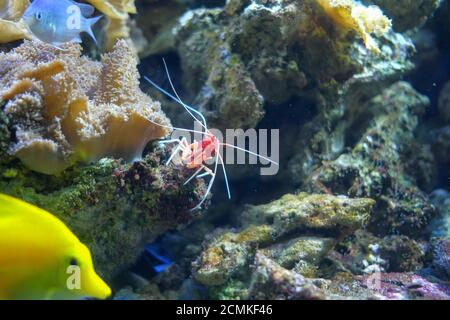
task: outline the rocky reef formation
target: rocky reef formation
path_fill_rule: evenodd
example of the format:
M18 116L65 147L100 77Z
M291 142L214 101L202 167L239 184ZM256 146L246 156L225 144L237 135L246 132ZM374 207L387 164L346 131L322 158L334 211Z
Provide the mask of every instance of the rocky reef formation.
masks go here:
M450 105L450 81L442 88L438 102L438 113L441 121L437 127L433 130L431 140L432 138L432 149L434 153L441 170L442 170L447 177L450 173Z
M415 51L423 49L416 32L432 17L442 1L343 1L235 0L204 7L196 0L188 10L174 0L165 4L155 1L158 12L166 12L167 24L160 20L151 26L156 37L147 35L149 60L169 52L178 56L185 96L204 112L211 124L220 128L244 128L269 125L284 130L280 148L282 163L278 177L257 180L280 185L281 190L290 189L298 192L268 203L265 196L251 198L263 205L233 207L228 225L213 229L210 224L200 250L198 241L190 245L199 254L191 270L185 254L175 264L185 277L194 276L168 291L159 280L169 275L163 273L147 287L166 297L179 289L180 295L187 290L197 297L266 299L270 298L295 299L448 299L449 287L439 281L446 279L447 258L444 220L448 220L447 191L431 192L448 170L446 103L445 88L440 99L440 128L433 131L431 140L425 134L424 121L435 108L434 100L422 94L410 83L398 80L414 73ZM250 170L230 179L242 183L252 178ZM143 7L146 16L151 16L152 4ZM347 221L343 212L354 213ZM307 121L297 120L303 114L307 115ZM241 189L255 187L254 181Z
M139 87L139 76L136 69L137 62L132 52L124 41L118 41L113 51L104 55L100 63L81 55L81 48L74 44L67 44L62 51L47 44L27 41L22 45L8 53L0 55L0 97L5 103L4 111L14 128L15 140L9 147L9 152L20 159L28 167L41 173L52 174L58 173L78 161L92 162L108 156L130 160L139 159L147 142L163 137L169 133L166 128L170 123L160 109L160 105L142 92Z
M336 95L343 91L345 83L362 83L366 80L382 81L398 75L412 67L408 60L413 47L408 39L390 31L390 22L377 7L367 7L351 1L303 1L280 0L276 1L228 1L224 8L201 8L189 11L182 15L172 29L172 36L165 41L173 47L158 46L161 38L149 39L152 53L163 53L156 50L177 50L184 75L192 75L183 79L192 96L192 100L207 116L212 124L220 128L244 128L256 126L264 115L266 105L279 105L297 97L304 97L325 104L324 108L329 108L336 100ZM165 30L164 24L158 29ZM152 15L150 5L148 15Z
M274 177L256 177L250 168L230 169L229 179L234 190L232 201L225 202L217 182L211 209L204 215L190 210L205 193L203 180L183 187L183 181L193 173L179 167L162 165L170 150L146 144L168 132L146 120L169 125L157 102L140 92L131 45L122 40L99 63L81 56L78 46L65 46L65 53L28 42L12 51L5 47L2 59L22 58L21 66L8 73L9 62L0 66L6 76L1 79L4 112L0 113L0 189L58 214L90 248L106 279L125 273L127 277L115 299L201 299L449 299L450 165L450 94L448 65L441 63L430 79L435 91L421 85L422 71L434 59L448 60L448 44L438 30L449 30L449 1L327 0L244 0L212 1L150 0L141 2L121 1L90 2L109 17L106 43L110 49L117 38L133 38L140 51L140 68L164 86L160 60L165 55L176 87L186 101L202 110L211 126L222 128L280 128L280 172ZM40 161L24 161L16 150L34 138L55 142L59 162L46 163L58 176L43 175L29 170L17 158L34 170ZM57 105L87 106L82 113L54 114L51 95L60 89L51 79L62 79L72 98L58 99ZM156 247L165 249L172 263L161 273L153 269L157 259L143 244L153 241ZM109 127L122 112L133 115L133 140L116 133L128 126ZM180 122L182 115L157 93L174 122ZM112 136L130 147L124 151ZM29 61L39 47L44 53ZM1 10L0 18L14 19ZM66 68L79 77L68 78ZM80 73L80 65L92 71ZM129 20L135 8L139 14Z
M443 88L439 98L438 106L440 115L441 115L446 122L450 122L450 82L447 82Z
M434 159L429 155L426 146L418 146L414 144L414 130L418 122L418 118L425 110L429 103L427 98L417 93L408 83L399 82L384 90L379 95L368 101L357 110L352 110L347 119L346 123L352 135L346 139L354 139L357 135L359 139L350 153L344 153L334 160L323 164L313 171L307 184L316 192L335 193L358 197L364 196L377 199L377 208L370 224L369 228L377 233L383 234L390 233L399 233L416 236L422 232L426 232L426 227L435 213L434 209L427 195L416 186L420 185L426 189L432 184ZM367 127L363 124L362 119L367 122ZM419 154L416 150L423 150Z
M297 195L287 195L278 200L266 205L248 207L241 215L241 230L218 230L216 234L210 236L202 253L194 265L194 279L218 292L231 283L240 281L250 287L260 280L252 280L248 283L251 264L259 265L262 260L264 264L272 264L279 265L279 269L286 268L286 275L290 275L287 270L306 276L313 277L317 275L318 267L327 253L332 250L337 240L364 226L369 219L371 210L375 203L372 199L352 199L327 195L309 195L301 193ZM244 292L242 298L249 298L254 295L261 297L261 292L248 293L246 297ZM267 263L266 258L274 261Z

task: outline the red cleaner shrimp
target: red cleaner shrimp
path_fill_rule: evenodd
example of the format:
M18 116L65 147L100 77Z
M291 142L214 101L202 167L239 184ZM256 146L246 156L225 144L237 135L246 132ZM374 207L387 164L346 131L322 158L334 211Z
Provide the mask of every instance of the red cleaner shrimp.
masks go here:
M173 94L165 90L150 79L144 76L144 79L159 91L182 106L185 110L193 119L193 120L201 125L202 131L193 130L162 125L147 119L153 124L175 130L193 133L198 133L202 135L202 139L189 144L185 138L160 141L160 144L167 144L172 143L177 144L166 164L168 165L176 155L180 156L181 162L186 168L196 170L191 177L185 181L185 185L195 178L211 177L205 194L201 200L192 210L200 209L210 193L216 177L219 164L222 168L228 196L231 200L231 194L230 187L223 157L220 152L221 146L233 148L247 153L274 164L278 166L278 163L266 157L240 147L231 144L220 142L211 132L208 128L207 122L203 114L199 111L183 102L175 89L165 60L163 59L165 69ZM210 160L214 160L214 168L209 168L205 162Z

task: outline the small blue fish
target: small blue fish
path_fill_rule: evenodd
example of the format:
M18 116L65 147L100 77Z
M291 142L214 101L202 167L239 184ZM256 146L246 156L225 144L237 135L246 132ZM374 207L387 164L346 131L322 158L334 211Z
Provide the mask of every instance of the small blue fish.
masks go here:
M149 244L145 246L146 251L148 252L161 263L161 264L154 266L153 269L156 273L160 273L164 271L166 269L172 264L171 260L163 256L160 252L160 248L155 244Z
M80 33L85 32L97 43L91 27L103 16L88 18L93 15L95 10L93 6L86 4L79 3L69 0L34 0L25 12L23 18L30 30L39 40L56 46L68 42L74 42L81 43Z

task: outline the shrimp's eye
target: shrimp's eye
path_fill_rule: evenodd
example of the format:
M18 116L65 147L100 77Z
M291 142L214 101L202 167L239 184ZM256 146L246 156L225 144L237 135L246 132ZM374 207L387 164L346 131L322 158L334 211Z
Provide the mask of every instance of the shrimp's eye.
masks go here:
M42 18L42 13L41 12L37 12L35 15L36 18L39 22Z

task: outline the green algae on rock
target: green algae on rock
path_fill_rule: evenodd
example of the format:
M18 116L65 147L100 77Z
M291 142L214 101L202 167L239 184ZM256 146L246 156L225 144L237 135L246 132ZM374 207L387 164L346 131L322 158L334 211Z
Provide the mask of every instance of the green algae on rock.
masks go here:
M443 237L441 238L435 238L431 241L428 255L430 260L432 261L432 267L440 278L445 281L450 281L450 237Z
M324 300L325 296L321 289L315 285L313 281L306 279L300 274L290 270L283 268L272 260L261 254L256 254L248 295L248 299L273 300L285 299L296 300Z
M141 253L145 244L152 241L168 230L180 228L200 216L200 212L190 211L202 197L205 191L204 183L200 180L190 187L182 186L188 173L161 165L162 158L167 155L159 149L148 155L141 161L130 164L118 160L104 159L93 165L85 166L76 166L67 170L58 177L39 174L22 168L16 160L17 176L11 178L0 176L0 191L17 197L36 205L53 213L68 225L79 238L90 248L97 268L105 279L111 280L132 265ZM12 168L14 164L9 164L7 168ZM4 167L0 167L0 171L4 173Z
M386 89L379 95L371 100L358 112L351 114L357 120L351 134L359 137L359 141L354 147L352 152L340 155L336 160L325 163L314 171L310 178L309 185L312 191L340 193L356 197L367 196L377 200L377 206L369 227L377 232L385 234L395 232L413 236L426 234L426 225L435 214L435 210L425 193L418 188L416 179L421 175L412 171L418 169L417 164L408 170L406 165L414 160L418 153L409 151L414 145L414 131L418 122L418 117L422 115L429 103L428 99L417 92L406 82L399 82ZM366 114L367 127L361 127L361 117L358 113ZM357 136L358 130L363 131ZM373 115L367 118L367 113ZM389 219L384 218L388 215Z
M405 236L397 235L389 236L382 238L377 237L366 230L358 230L354 234L349 236L338 244L327 256L328 260L333 262L335 270L345 271L356 275L365 274L370 274L374 272L414 272L421 269L425 260L425 244ZM333 272L328 273L333 275Z
M308 236L304 237L299 237L286 242L276 243L276 244L260 250L262 254L270 258L284 268L291 270L293 269L297 272L305 276L314 276L317 271L317 266L323 257L332 249L336 242L335 238L328 238L313 236Z
M11 158L9 154L7 152L11 139L11 134L9 128L9 121L5 114L2 112L0 112L0 165L8 161L9 158ZM0 108L2 107L0 103Z
M269 204L253 207L251 206L242 213L242 218L243 225L248 225L256 222L261 223L265 221L273 221L272 226L273 234L279 236L286 234L290 231L303 228L308 229L319 229L334 230L337 232L349 231L351 232L365 225L370 216L370 211L375 203L372 199L352 199L345 197L317 194L309 195L305 193L301 193L297 195L286 195L280 199Z
M375 203L370 199L353 199L328 195L308 195L303 193L298 195L286 195L281 199L265 205L250 207L242 213L242 227L241 231L217 230L217 235L212 235L207 239L205 249L195 263L194 268L194 276L197 281L208 286L218 286L223 285L231 279L240 279L240 275L245 277L257 251L270 257L286 266L314 274L315 266L320 263L321 259L334 245L334 239L313 238L309 235L331 232L334 236L339 237L352 232L364 226L369 219L371 210Z
M180 56L186 72L196 77L190 77L187 87L194 92L200 92L196 103L209 119L211 124L222 127L227 126L238 128L254 127L263 116L263 99L250 75L246 70L239 55L233 55L230 43L224 42L223 27L220 23L222 11L214 9L208 10L199 10L188 14L181 18L181 25L177 34L177 43L180 43Z

